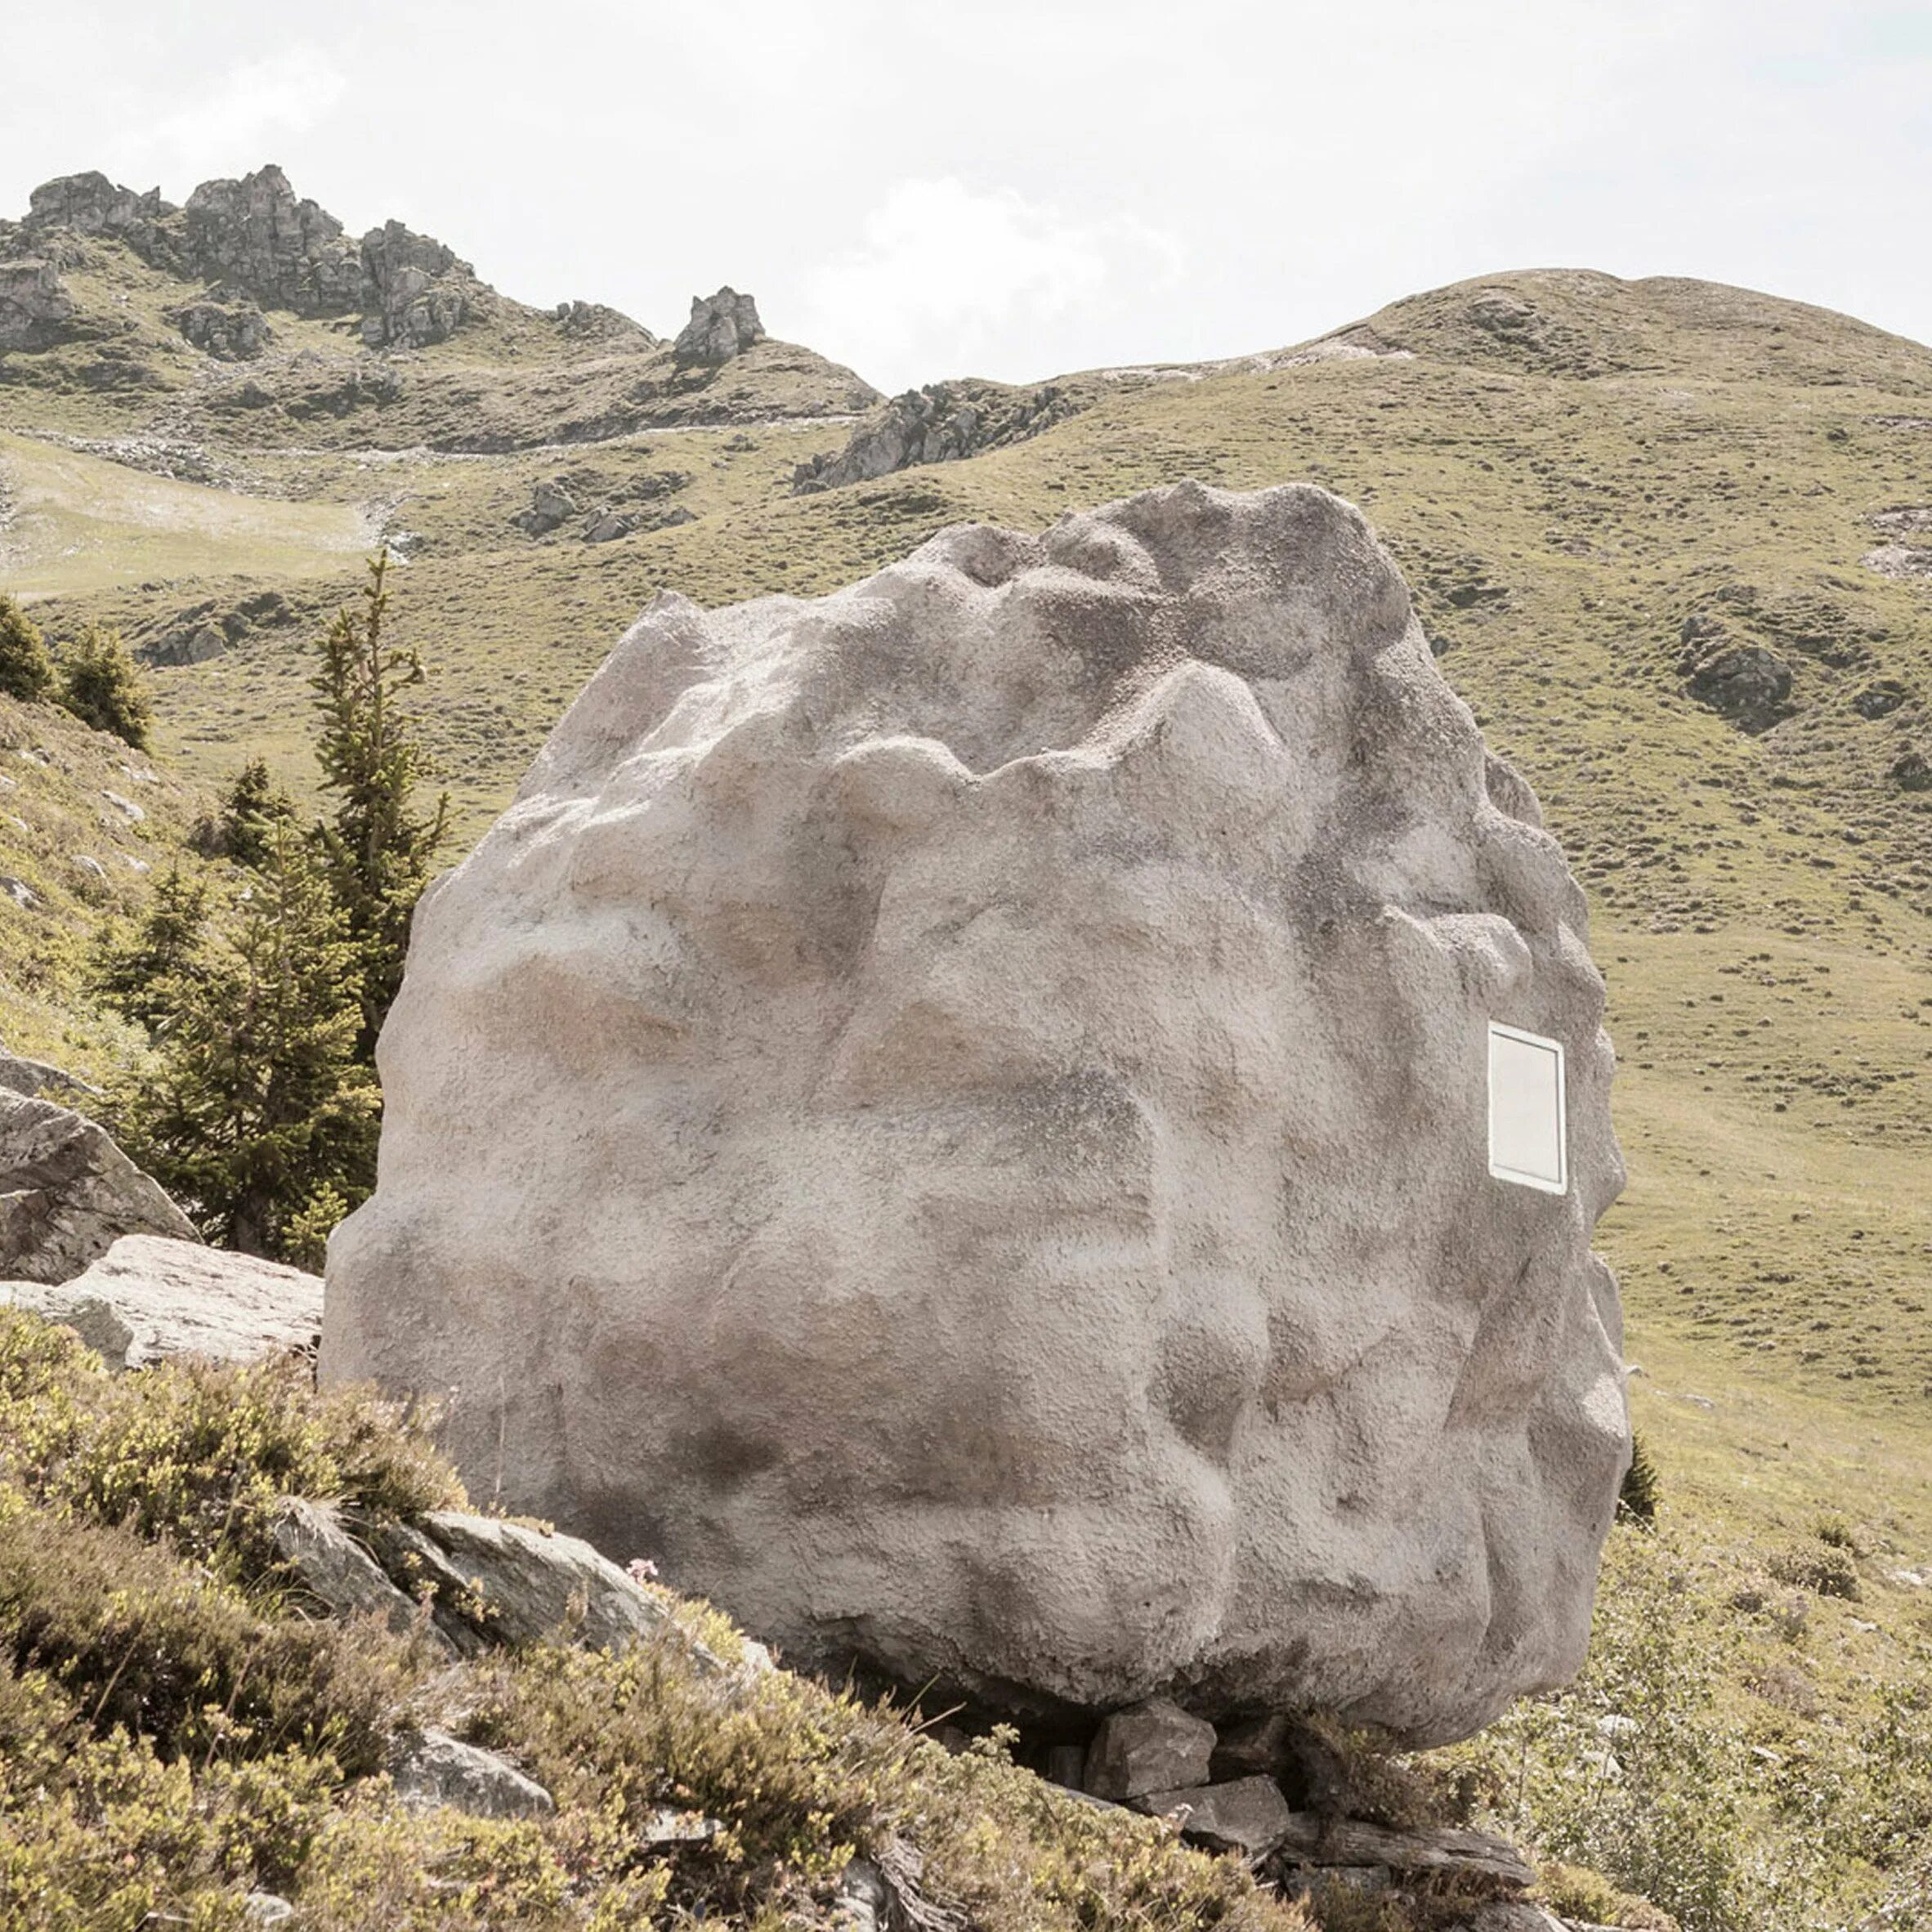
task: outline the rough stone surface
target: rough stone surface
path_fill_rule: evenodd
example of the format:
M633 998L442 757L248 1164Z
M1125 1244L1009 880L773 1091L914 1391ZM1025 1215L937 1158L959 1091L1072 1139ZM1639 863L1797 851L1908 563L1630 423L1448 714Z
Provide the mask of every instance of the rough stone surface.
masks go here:
M1089 1746L1083 1783L1089 1794L1116 1801L1131 1800L1159 1790L1205 1784L1215 1741L1214 1728L1165 1699L1154 1699L1109 1715L1099 1726Z
M388 1766L396 1791L406 1804L423 1807L447 1806L479 1818L500 1819L539 1817L554 1813L555 1805L550 1793L498 1754L462 1741L440 1729L427 1727L400 1740Z
M186 1218L153 1179L141 1171L97 1123L53 1102L0 1089L0 1277L51 1284L69 1281L126 1235L153 1234L191 1244L199 1239Z
M280 168L271 164L241 178L214 180L198 186L186 204L185 256L191 272L253 295L264 304L305 315L354 313L362 304L364 276L360 249L343 234L341 223L311 199L297 196Z
M1441 1828L1402 1832L1361 1820L1323 1818L1311 1813L1291 1813L1277 1843L1283 1862L1322 1867L1385 1867L1402 1875L1460 1872L1478 1875L1501 1885L1525 1890L1535 1882L1535 1873L1516 1848L1503 1839L1475 1830Z
M581 513L576 499L560 481L544 479L534 486L530 507L512 520L533 538L546 534Z
M260 356L271 335L261 311L251 303L203 301L186 304L171 315L186 342L220 360L253 360Z
M99 1090L87 1081L51 1063L14 1055L0 1049L0 1089L27 1097L47 1096L78 1101L98 1097Z
M329 1612L336 1616L378 1615L398 1634L420 1630L432 1647L454 1655L455 1648L441 1630L422 1617L417 1603L396 1587L365 1547L351 1535L333 1508L306 1499L286 1498L272 1532L276 1551L306 1590Z
M693 297L690 319L673 342L673 361L682 365L720 366L765 338L753 296L735 291L727 285L709 297Z
M794 494L811 494L915 466L960 459L1026 439L1079 412L1084 405L1055 384L1019 391L986 382L950 382L906 392L891 400L876 418L860 426L841 452L814 458L794 468Z
M588 1544L571 1536L545 1534L521 1523L462 1512L436 1512L414 1526L385 1525L372 1534L386 1573L411 1587L419 1580L432 1582L481 1608L479 1617L467 1618L445 1602L438 1610L438 1622L461 1650L473 1652L490 1642L515 1644L543 1640L568 1627L576 1640L593 1648L615 1648L637 1639L655 1638L673 1626L669 1610Z
M1867 553L1861 559L1863 565L1882 575L1896 579L1932 579L1932 547L1891 543Z
M1259 1858L1278 1847L1288 1835L1295 1815L1277 1785L1268 1777L1258 1775L1226 1782L1147 1794L1138 1800L1137 1808L1155 1815L1179 1818L1183 1835L1217 1850L1237 1852L1250 1858Z
M1015 1710L1102 1710L1166 1693L1210 1719L1317 1707L1422 1743L1460 1736L1576 1668L1628 1442L1615 1285L1588 1238L1622 1182L1584 900L1523 781L1495 758L1433 664L1398 574L1353 509L1304 485L1237 496L1185 483L1064 520L1040 536L961 526L850 590L712 611L660 596L552 736L506 816L423 903L380 1056L387 1100L378 1189L333 1239L322 1374L454 1394L447 1438L473 1489L661 1568L804 1664L945 1682ZM1494 1019L1566 1044L1571 1185L1560 1196L1509 1186L1487 1171L1487 1023Z
M449 338L471 313L473 271L444 244L413 231L393 219L363 238L362 253L368 287L363 300L369 310L361 324L361 338L368 346L424 347Z
M38 257L0 262L0 351L43 348L56 341L75 312L74 301L52 262Z
M1789 664L1778 653L1761 645L1733 641L1720 619L1700 613L1686 619L1680 633L1683 649L1677 668L1690 695L1754 734L1763 731L1789 714L1792 676Z
M123 1237L82 1273L32 1298L37 1311L74 1326L114 1370L128 1370L186 1355L241 1362L313 1347L322 1322L322 1284L317 1277L274 1262L202 1246L190 1230L186 1239L132 1235Z

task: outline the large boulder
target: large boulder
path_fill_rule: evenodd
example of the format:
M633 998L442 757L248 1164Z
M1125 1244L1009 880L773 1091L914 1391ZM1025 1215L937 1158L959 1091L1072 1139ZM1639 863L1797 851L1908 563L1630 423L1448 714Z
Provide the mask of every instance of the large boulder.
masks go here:
M192 1225L154 1180L140 1170L102 1128L87 1116L55 1102L0 1088L0 1277L44 1283L63 1283L79 1274L124 1235L151 1233L188 1244L199 1241Z
M190 1232L187 1239L124 1236L83 1272L57 1286L29 1288L23 1284L0 1284L8 1300L74 1327L113 1370L130 1370L186 1355L239 1362L314 1347L322 1322L323 1285L317 1277L279 1263L201 1246Z
M56 342L76 311L74 299L52 262L43 259L32 258L0 262L0 351L43 348Z
M1304 485L1236 495L1187 483L1062 520L1042 535L957 526L853 588L709 611L660 594L552 735L507 814L418 910L405 982L380 1044L387 1102L378 1188L333 1239L320 1372L453 1397L446 1439L472 1484L713 1599L801 1665L870 1667L1026 1713L1108 1709L1161 1694L1210 1719L1321 1707L1422 1742L1456 1737L1576 1668L1628 1442L1615 1282L1588 1240L1622 1181L1584 900L1523 781L1495 758L1436 668L1398 572L1353 508ZM1495 1177L1487 1139L1492 1022L1567 1049L1568 1173L1541 1187Z

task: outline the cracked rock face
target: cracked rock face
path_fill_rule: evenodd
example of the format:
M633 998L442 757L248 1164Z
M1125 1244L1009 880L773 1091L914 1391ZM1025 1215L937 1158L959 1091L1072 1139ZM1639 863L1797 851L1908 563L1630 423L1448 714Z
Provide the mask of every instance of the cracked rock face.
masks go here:
M709 297L693 297L690 320L674 341L673 356L678 364L720 366L764 339L765 334L753 296L724 287Z
M332 1241L321 1373L453 1397L447 1438L472 1485L710 1597L798 1662L941 1681L1017 1711L1111 1708L1159 1694L1210 1719L1318 1706L1424 1743L1458 1737L1576 1667L1628 1442L1615 1284L1588 1240L1622 1183L1583 900L1523 781L1495 758L1436 669L1397 570L1352 508L1304 485L1237 495L1183 483L1025 534L961 526L837 596L703 610L660 595L558 727L504 818L423 904L380 1058L387 1099L378 1190ZM1568 1192L1512 1187L1487 1167L1487 1024L1557 1038L1568 1052Z

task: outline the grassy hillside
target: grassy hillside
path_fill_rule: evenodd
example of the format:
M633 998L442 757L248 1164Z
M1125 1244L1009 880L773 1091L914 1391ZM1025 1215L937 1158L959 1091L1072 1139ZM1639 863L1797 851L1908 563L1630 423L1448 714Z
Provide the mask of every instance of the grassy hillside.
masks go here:
M1200 369L1092 373L1070 382L1079 410L1028 441L812 495L792 494L794 467L843 444L867 395L807 353L767 344L702 381L669 373L659 349L606 355L525 311L408 356L364 354L327 325L293 320L262 363L202 366L156 320L128 336L154 384L93 378L98 342L0 359L1 581L19 580L56 636L105 617L155 650L275 590L294 620L248 625L207 662L155 672L166 759L207 780L257 749L307 786L304 628L356 584L350 537L378 530L401 548L395 615L431 662L423 718L470 834L488 821L550 724L650 593L667 584L704 602L834 588L965 517L1040 528L1064 512L1187 474L1233 487L1312 478L1362 505L1403 566L1447 675L1532 782L1588 888L1621 1062L1615 1102L1632 1183L1599 1233L1625 1286L1638 1416L1663 1466L1674 1585L1708 1637L1732 1764L1762 1831L1786 1851L1822 1841L1822 1800L1787 1790L1793 1751L1850 1765L1897 1685L1926 1697L1932 1590L1897 1578L1932 1572L1932 351L1828 312L1712 284L1550 271L1491 277L1402 301L1317 343ZM1861 1557L1859 1602L1777 1580L1839 1515ZM113 241L90 241L94 301L163 311L150 271ZM540 536L513 522L543 482L564 485L577 513ZM587 542L592 515L608 507L638 518L634 534ZM1905 1881L1872 1861L1869 1895Z

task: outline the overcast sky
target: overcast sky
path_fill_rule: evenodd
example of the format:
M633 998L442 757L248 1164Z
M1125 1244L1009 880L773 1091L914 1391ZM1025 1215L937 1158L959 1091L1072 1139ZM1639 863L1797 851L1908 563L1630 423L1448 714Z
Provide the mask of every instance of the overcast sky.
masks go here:
M969 373L1017 381L1100 364L1224 356L1303 340L1414 291L1501 269L1558 265L1733 281L1840 309L1921 341L1932 340L1932 5L1815 0L1385 0L1372 7L1286 0L1048 0L937 6L917 0L344 0L265 7L257 0L0 0L7 101L0 127L0 211L19 214L37 182L92 167L180 202L199 181L273 161L356 232L392 215L447 242L504 292L535 303L595 298L666 333L721 281L754 292L771 333L812 345L889 389Z

